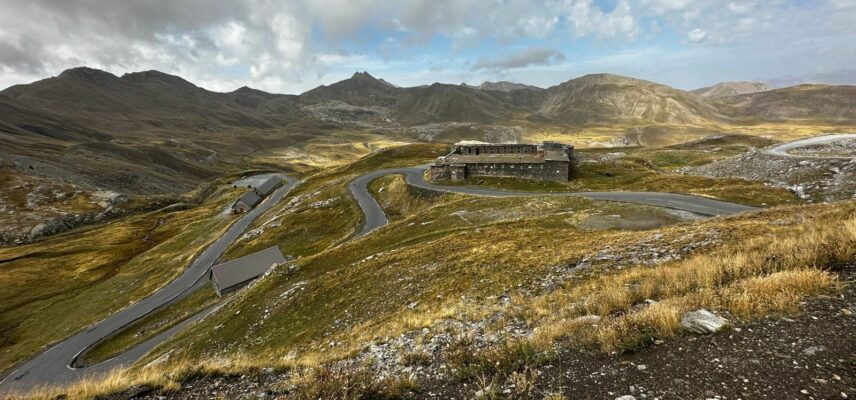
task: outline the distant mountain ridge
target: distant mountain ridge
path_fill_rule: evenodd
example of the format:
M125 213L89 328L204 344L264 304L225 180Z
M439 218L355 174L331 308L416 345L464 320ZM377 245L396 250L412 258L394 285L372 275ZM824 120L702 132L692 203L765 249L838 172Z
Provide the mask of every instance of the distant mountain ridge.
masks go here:
M651 127L670 125L706 129L719 125L789 121L834 124L856 124L856 87L809 85L733 95L726 89L716 89L704 96L644 80L609 74L590 74L545 89L511 82L485 82L477 87L438 83L416 87L399 87L360 71L349 78L296 95L275 94L245 87L226 93L208 91L182 78L157 71L144 71L119 75L84 67L66 70L57 76L0 91L0 163L30 174L128 193L183 193L197 186L201 180L240 168L248 168L248 155L288 146L339 129L405 134L431 140L449 129L454 137L483 138L482 128L510 126L584 126ZM740 93L746 88L723 85Z
M712 86L697 89L689 91L692 93L705 98L715 98L733 96L771 90L771 88L768 84L760 82L722 82Z
M173 129L214 132L232 128L269 129L313 125L319 109L345 103L353 108L343 114L339 105L335 115L342 114L343 122L369 114L386 116L390 123L405 126L450 122L501 124L517 118L560 124L580 125L617 122L698 124L723 122L750 117L778 121L790 118L811 118L804 110L818 107L798 105L809 92L797 90L776 93L777 101L760 110L760 103L730 98L747 94L770 92L765 84L754 82L727 82L688 92L644 80L609 74L593 74L580 77L546 89L507 81L485 82L478 86L437 84L414 87L399 87L364 72L358 72L348 79L315 88L299 95L274 94L245 87L229 93L210 92L179 77L156 71L129 73L119 77L104 71L82 67L67 70L55 77L24 85L17 85L0 92L0 97L15 104L16 110L0 116L0 120L13 130L25 130L22 125L34 125L15 119L23 110L43 116L34 120L52 120L97 131L139 131L149 129ZM855 120L846 87L816 86L812 99L824 98L823 112L817 114L818 119L830 118L834 121ZM782 109L773 110L776 104L784 105ZM780 98L791 96L791 102Z
M525 89L534 90L542 90L544 89L535 86L524 84L506 81L498 81L494 82L486 81L477 86L476 88L484 90L492 90L496 91L509 92L517 90Z

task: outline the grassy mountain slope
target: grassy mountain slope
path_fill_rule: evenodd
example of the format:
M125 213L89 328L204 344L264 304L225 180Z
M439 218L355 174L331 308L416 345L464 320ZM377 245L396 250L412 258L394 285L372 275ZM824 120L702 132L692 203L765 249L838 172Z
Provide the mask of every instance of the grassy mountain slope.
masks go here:
M407 89L402 94L395 107L395 116L403 125L418 125L436 122L466 122L491 123L510 119L514 112L515 106L504 101L501 96L492 95L481 90L456 85L438 84L427 86Z
M354 230L353 200L341 192L350 177L365 170L419 160L434 151L428 146L391 150L308 178L305 186L258 221L262 232L231 250L230 258L276 242L289 253L302 255L291 266L279 268L237 294L226 307L182 333L149 356L132 372L115 378L163 384L165 371L180 379L192 371L247 374L269 367L284 375L270 386L276 393L308 398L324 397L352 384L355 390L369 390L382 373L393 381L385 390L413 390L424 382L460 388L462 397L474 397L478 389L506 387L550 360L557 348L588 351L605 358L602 352L658 351L671 345L676 336L689 335L678 327L682 313L704 307L726 316L736 326L770 315L791 315L818 294L835 294L835 275L852 260L856 233L856 205L852 202L805 206L784 206L749 215L695 220L654 208L571 198L536 197L505 199L451 195L427 196L403 185L400 178L385 178L372 184L373 192L393 214L392 224L356 241L335 243ZM651 159L640 164L675 168L711 155L703 144L643 154ZM599 163L585 167L595 176ZM316 224L292 224L295 218ZM339 218L350 222L334 226ZM342 364L324 364L344 359Z

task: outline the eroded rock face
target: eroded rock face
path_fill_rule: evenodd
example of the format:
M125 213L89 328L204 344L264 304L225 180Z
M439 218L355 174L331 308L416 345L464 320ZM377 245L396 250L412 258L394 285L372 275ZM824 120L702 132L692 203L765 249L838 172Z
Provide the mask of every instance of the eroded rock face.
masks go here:
M699 309L699 310L688 312L683 315L681 321L681 327L686 330L699 334L704 334L717 332L727 325L728 321L724 318L720 317L705 309Z

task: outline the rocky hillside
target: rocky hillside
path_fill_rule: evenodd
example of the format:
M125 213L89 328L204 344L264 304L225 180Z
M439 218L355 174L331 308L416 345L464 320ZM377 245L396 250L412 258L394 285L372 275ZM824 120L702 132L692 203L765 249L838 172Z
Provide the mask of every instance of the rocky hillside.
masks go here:
M321 86L304 93L299 96L301 102L311 104L327 101L339 101L358 106L391 106L396 103L401 90L397 87L381 79L377 79L366 72L357 72L349 79L338 82L328 86Z
M770 86L765 83L759 82L722 82L712 86L701 88L690 91L692 93L705 98L715 98L732 96L760 92L770 90Z
M856 86L800 85L793 87L728 97L718 99L731 107L729 113L735 116L768 121L825 121L852 124L856 119Z

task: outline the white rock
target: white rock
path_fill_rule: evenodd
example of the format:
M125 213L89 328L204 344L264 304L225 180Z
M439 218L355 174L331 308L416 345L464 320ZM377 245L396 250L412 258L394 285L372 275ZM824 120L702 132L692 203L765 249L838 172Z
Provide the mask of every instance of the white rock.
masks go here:
M601 321L601 317L597 315L587 315L579 317L578 317L573 320L576 322L587 324L596 324L600 322Z
M636 400L636 398L634 396L630 395L625 395L615 398L615 400Z
M699 310L688 312L683 315L681 321L681 327L684 329L694 333L703 334L716 332L722 329L728 322L727 320L712 313L705 309L699 309Z

